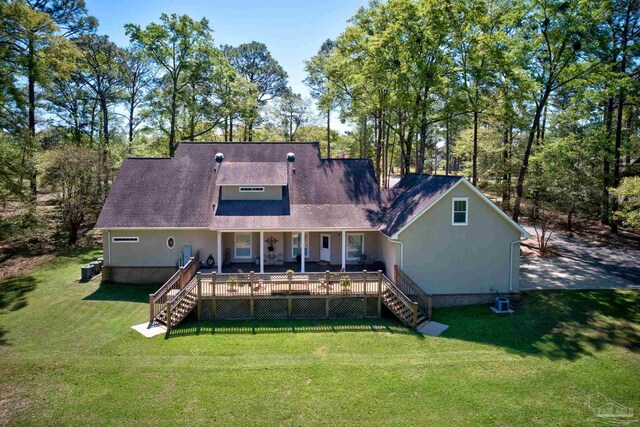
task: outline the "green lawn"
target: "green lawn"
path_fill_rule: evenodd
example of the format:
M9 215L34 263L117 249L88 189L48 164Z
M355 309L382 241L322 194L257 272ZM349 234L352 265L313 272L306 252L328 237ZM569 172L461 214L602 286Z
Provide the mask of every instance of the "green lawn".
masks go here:
M640 293L608 291L543 293L527 294L513 316L495 316L484 306L434 310L434 318L451 326L440 338L424 337L407 330L392 320L339 322L241 322L185 324L170 335L147 339L129 328L146 320L149 288L76 283L80 264L99 254L86 251L75 256L61 257L30 275L0 285L0 423L33 424L114 424L304 425L593 425L587 399L596 392L632 409L640 419Z

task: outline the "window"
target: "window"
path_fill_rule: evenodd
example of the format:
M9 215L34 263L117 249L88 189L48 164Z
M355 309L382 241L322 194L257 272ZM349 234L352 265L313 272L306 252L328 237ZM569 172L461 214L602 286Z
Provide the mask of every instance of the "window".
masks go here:
M364 253L364 233L352 234L347 233L346 239L347 241L347 260L359 260L361 255Z
M113 237L112 240L112 242L117 243L137 243L139 242L139 238L137 237Z
M300 233L292 233L292 245L291 243L292 251L292 257L294 258L300 255ZM309 233L305 233L305 258L309 258Z
M239 190L242 193L247 193L264 192L266 188L262 187L240 187Z
M166 242L167 246L169 249L173 249L175 245L175 239L173 237L169 237Z
M235 233L235 258L252 258L252 233Z
M468 197L453 197L452 200L452 225L457 226L466 226L468 223Z

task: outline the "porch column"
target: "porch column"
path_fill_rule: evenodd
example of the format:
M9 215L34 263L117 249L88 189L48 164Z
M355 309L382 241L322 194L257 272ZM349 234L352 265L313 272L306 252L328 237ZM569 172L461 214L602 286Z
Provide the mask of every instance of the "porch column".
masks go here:
M342 234L341 257L341 268L346 271L346 231L343 230L341 234Z
M264 232L260 230L260 273L264 273Z
M300 235L300 241L301 265L301 272L304 273L305 271L305 249L306 245L305 236L305 232L301 230Z
M222 273L223 256L222 255L222 231L218 230L216 234L217 234L217 273L220 274Z

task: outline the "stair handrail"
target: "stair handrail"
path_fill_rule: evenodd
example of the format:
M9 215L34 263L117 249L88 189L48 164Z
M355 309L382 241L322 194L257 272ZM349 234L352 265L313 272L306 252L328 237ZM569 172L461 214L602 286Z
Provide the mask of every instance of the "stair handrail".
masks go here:
M186 285L167 303L170 309L168 313L173 313L176 308L177 308L187 295L193 291L197 284L197 276L194 276L190 282ZM173 324L171 317L167 315L167 321L166 325L168 330L179 323L183 319L180 319Z
M428 320L431 320L432 314L432 296L428 294L403 271L396 265L394 265L394 278L397 287L402 290L405 295L411 296L415 295L415 299L418 304L418 307L421 313L426 316Z
M164 305L168 302L167 295L171 290L177 289L181 289L196 275L200 265L199 251L196 252L185 265L179 268L155 293L149 295L150 313L150 322L153 322L156 317L163 309Z

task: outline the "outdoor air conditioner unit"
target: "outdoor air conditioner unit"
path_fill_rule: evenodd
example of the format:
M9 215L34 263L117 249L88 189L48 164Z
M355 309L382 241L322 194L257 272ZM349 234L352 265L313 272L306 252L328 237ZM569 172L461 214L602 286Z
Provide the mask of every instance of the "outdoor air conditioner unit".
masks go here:
M495 298L495 311L500 313L509 312L510 308L509 303L509 298L499 296Z

